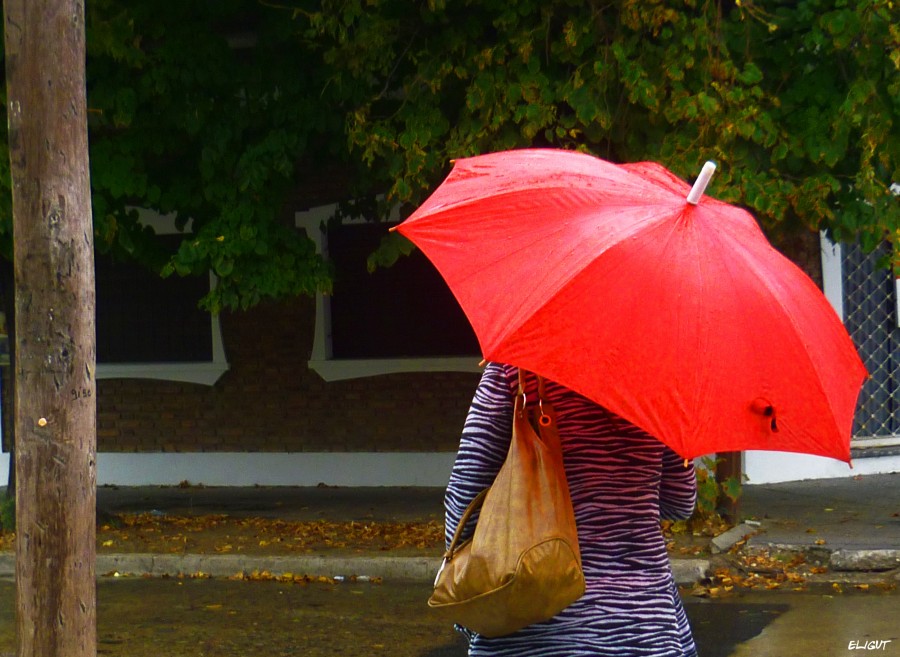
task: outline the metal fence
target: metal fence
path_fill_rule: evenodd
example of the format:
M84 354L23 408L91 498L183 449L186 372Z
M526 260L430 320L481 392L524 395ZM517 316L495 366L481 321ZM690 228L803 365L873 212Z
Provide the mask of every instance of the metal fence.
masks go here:
M845 325L856 345L870 373L870 379L864 384L857 410L854 427L854 436L860 440L900 436L900 332L897 315L897 287L892 272L878 263L890 253L888 244L867 255L858 245L842 245L842 261Z

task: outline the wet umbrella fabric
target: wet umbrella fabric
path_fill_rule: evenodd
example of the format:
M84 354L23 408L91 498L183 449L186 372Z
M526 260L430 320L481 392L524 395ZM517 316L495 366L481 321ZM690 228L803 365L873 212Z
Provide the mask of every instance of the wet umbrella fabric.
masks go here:
M644 429L687 458L714 452L755 449L810 453L849 461L849 441L857 397L867 372L835 312L813 281L769 244L750 213L704 195L696 206L686 201L689 185L654 162L619 166L585 154L551 149L524 149L457 160L447 180L397 229L423 251L443 276L472 324L485 359L520 366L574 389Z

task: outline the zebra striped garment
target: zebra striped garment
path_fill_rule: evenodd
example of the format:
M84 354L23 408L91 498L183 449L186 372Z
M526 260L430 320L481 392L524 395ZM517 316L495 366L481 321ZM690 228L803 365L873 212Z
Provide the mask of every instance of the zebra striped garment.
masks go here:
M584 596L557 616L504 637L488 638L460 628L468 637L470 657L570 657L586 655L616 657L688 657L697 655L691 631L672 575L659 518L686 518L692 513L696 499L696 481L693 467L685 467L682 459L656 439L585 398L548 380L545 398L555 406L577 526L587 588ZM465 422L458 453L445 496L447 544L466 507L476 494L491 484L505 458L511 437L513 404L518 385L518 371L514 367L488 363ZM528 375L527 399L536 399L536 377ZM467 531L470 535L476 523L473 519Z

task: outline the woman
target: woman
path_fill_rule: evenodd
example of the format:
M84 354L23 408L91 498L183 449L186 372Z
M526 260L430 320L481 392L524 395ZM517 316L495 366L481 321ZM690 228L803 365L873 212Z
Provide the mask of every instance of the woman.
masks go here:
M693 466L686 467L682 459L656 439L593 402L548 380L545 397L555 408L569 486L574 507L586 584L586 595L553 618L500 638L489 638L463 630L468 635L470 657L572 657L580 655L619 657L688 657L697 655L692 634L672 575L659 518L686 518L692 513L696 499L696 482ZM466 507L478 492L490 486L505 459L511 437L513 405L518 388L518 368L488 363L470 408L445 498L448 545ZM537 378L528 375L527 398L536 399Z

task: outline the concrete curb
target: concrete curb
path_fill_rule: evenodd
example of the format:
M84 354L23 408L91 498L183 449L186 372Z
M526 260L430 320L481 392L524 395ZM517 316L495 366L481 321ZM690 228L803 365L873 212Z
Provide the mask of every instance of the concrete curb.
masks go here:
M844 547L832 548L804 543L795 543L780 541L758 541L748 546L752 550L767 550L775 552L804 554L810 563L815 563L827 566L830 570L840 572L880 572L900 569L900 549L892 548L848 548Z
M831 553L829 561L831 569L838 571L852 571L856 572L869 571L888 571L900 568L900 549L870 549L856 550L838 549Z
M304 555L290 556L178 554L105 554L98 554L95 568L98 579L107 580L116 577L150 577L206 575L219 578L267 572L276 577L289 573L295 576L346 578L357 577L409 583L432 583L440 563L440 557L342 556ZM827 573L810 577L810 584L874 584L886 582L900 582L900 570L897 566L900 550L840 550L832 555L833 564ZM703 558L671 558L670 562L676 584L683 587L695 586L710 576L712 565L710 560ZM0 555L0 578L15 578L15 554L3 551Z
M675 583L680 586L689 586L697 583L704 579L709 575L710 567L710 560L699 558L670 559Z
M398 581L432 583L440 563L440 557L414 557L369 556L350 557L313 555L279 556L180 554L105 554L97 554L95 570L98 577L123 576L149 576L153 577L204 574L216 577L229 577L266 571L274 575L285 574L336 577L364 577ZM675 582L680 585L692 585L707 576L711 564L706 559L680 558L671 560ZM15 555L11 553L0 553L0 577L15 577Z
M711 550L714 554L718 554L729 551L737 542L745 539L759 531L759 526L746 523L742 523L713 538L710 545Z
M97 575L108 575L112 573L156 576L203 573L216 577L228 577L266 571L276 576L289 572L295 575L324 576L353 576L408 581L432 581L439 561L433 557L348 557L315 555L285 556L206 555L198 554L166 555L144 554L106 554L97 556Z

